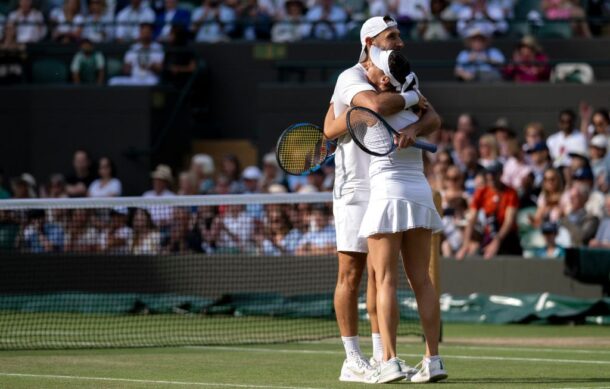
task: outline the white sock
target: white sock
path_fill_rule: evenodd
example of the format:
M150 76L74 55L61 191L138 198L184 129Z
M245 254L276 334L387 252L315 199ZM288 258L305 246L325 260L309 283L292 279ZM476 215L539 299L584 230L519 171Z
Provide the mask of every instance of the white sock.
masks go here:
M350 359L355 359L362 356L359 344L359 336L358 335L350 337L341 337L345 350L347 358Z
M432 362L440 359L440 357L439 355L435 355L433 356L425 357L425 361L428 363L430 363Z
M382 361L383 357L383 351L384 353L383 346L381 335L378 333L372 333L371 338L372 336L373 353L373 357L378 361Z

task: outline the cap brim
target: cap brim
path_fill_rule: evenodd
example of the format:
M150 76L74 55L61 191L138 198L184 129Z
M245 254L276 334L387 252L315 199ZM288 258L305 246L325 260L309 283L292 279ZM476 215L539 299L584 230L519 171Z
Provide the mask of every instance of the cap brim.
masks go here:
M357 62L361 63L365 61L367 57L367 55L365 51L366 47L366 45L362 45L361 54L360 52L359 61Z

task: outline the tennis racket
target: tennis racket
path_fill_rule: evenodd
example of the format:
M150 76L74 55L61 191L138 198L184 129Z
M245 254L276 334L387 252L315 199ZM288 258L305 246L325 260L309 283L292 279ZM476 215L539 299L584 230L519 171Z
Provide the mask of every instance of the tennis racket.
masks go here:
M279 166L287 173L292 175L303 176L307 175L319 169L334 157L334 153L336 149L336 142L331 141L324 138L323 130L316 125L308 123L297 123L285 129L278 140L276 148L276 156Z
M395 143L395 137L400 134L395 130L377 113L365 107L353 107L348 111L346 120L349 133L356 144L364 151L369 154L376 156L385 156L393 152L398 147ZM436 145L418 140L413 145L413 147L432 152L438 151Z

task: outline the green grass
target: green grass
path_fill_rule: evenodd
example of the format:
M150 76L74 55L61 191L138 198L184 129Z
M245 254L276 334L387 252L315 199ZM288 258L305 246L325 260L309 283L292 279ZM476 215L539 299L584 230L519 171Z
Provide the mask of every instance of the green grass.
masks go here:
M165 348L23 351L0 351L0 388L243 388L366 388L370 386L339 383L337 379L343 356L341 343L336 338L321 342L242 346L179 348ZM454 324L444 326L445 341L442 350L450 376L442 385L453 388L610 388L610 328L589 326L491 325L474 325ZM410 363L417 363L424 347L415 337L399 341L399 353ZM370 353L370 344L365 338L363 350ZM572 339L576 343L560 346L556 344ZM498 346L498 340L508 345ZM6 374L24 374L21 376L11 376Z

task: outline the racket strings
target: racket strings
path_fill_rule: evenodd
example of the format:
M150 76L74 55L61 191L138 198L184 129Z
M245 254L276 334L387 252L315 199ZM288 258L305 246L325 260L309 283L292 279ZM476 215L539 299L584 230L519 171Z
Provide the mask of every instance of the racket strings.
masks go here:
M351 110L349 117L349 123L352 135L358 143L371 152L378 155L386 155L391 152L394 146L394 137L381 121L375 116L368 112L360 110Z
M323 137L323 133L317 127L306 125L295 127L283 135L283 140L279 143L277 153L279 162L287 172L295 174L300 174L318 165L324 161L331 151L329 144Z

